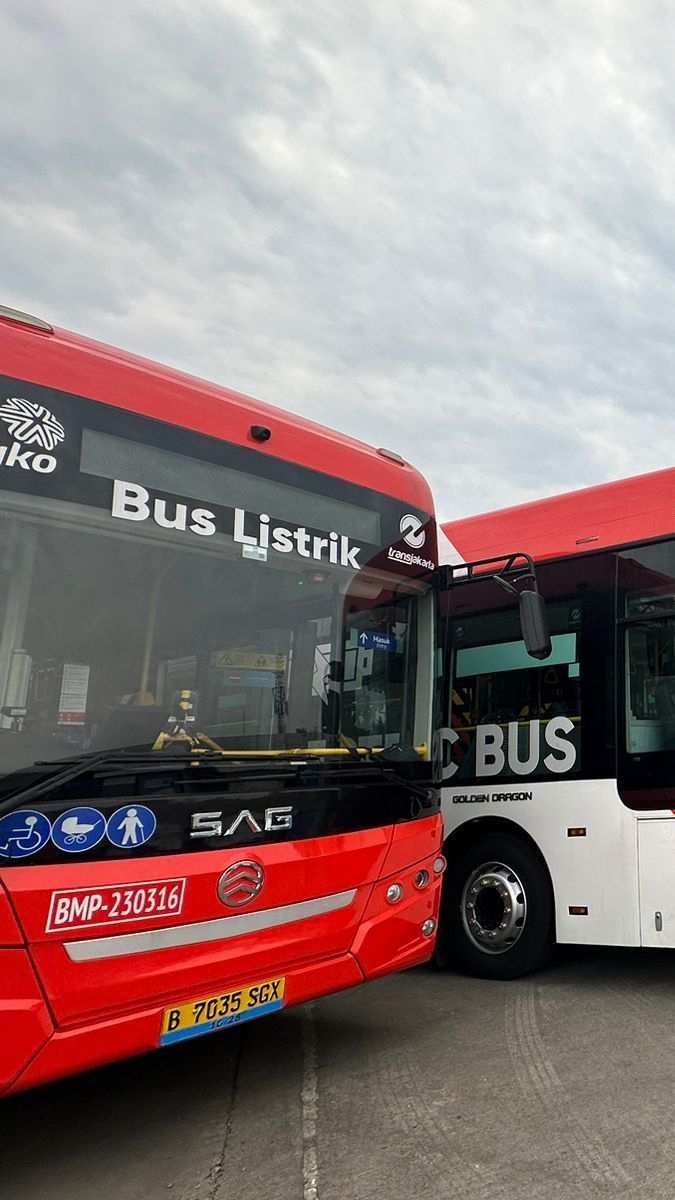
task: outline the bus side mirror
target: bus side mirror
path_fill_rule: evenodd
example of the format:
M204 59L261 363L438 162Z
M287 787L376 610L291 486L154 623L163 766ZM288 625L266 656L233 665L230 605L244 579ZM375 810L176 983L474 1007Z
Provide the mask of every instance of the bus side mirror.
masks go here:
M552 646L546 616L545 603L544 599L538 591L526 589L519 593L519 612L522 637L529 655L537 659L545 659L551 654Z

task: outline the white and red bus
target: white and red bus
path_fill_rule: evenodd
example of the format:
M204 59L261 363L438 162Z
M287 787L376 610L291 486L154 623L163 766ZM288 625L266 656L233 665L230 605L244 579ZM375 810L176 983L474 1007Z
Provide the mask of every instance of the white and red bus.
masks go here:
M438 791L432 757L436 532L430 491L421 475L394 453L371 448L262 403L53 328L39 319L2 308L0 328L0 1092L12 1092L93 1066L207 1033L426 960L432 951L443 865Z
M525 654L510 600L491 580L445 593L446 653L443 807L448 864L437 955L481 976L511 978L539 966L558 943L675 947L675 468L442 525L453 562L497 558L518 549L532 556L547 610L552 649L549 656L536 663Z

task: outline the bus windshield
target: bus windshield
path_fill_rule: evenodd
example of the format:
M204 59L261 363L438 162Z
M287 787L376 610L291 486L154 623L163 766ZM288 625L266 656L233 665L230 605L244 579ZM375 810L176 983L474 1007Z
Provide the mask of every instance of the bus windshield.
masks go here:
M78 506L0 492L0 776L43 760L56 760L80 753L122 749L175 749L174 733L182 726L208 744L230 751L402 747L411 755L416 666L415 596L405 593L405 580L324 562L311 564L294 554L279 554L266 562L242 556L242 546L225 536L210 540L138 525L76 514Z

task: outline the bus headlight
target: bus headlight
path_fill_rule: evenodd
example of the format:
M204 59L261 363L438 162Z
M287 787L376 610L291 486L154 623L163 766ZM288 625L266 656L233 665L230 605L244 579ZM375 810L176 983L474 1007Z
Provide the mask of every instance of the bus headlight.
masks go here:
M389 903L394 904L400 900L403 894L403 888L401 884L397 883L392 883L387 889L386 898Z

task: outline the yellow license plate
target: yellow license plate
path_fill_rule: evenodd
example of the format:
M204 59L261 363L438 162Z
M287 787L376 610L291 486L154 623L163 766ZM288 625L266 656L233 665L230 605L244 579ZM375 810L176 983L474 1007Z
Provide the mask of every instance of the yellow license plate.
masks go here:
M273 1012L284 1006L285 977L280 977L226 992L208 996L180 1005L165 1009L163 1013L160 1040L160 1047L215 1031Z

